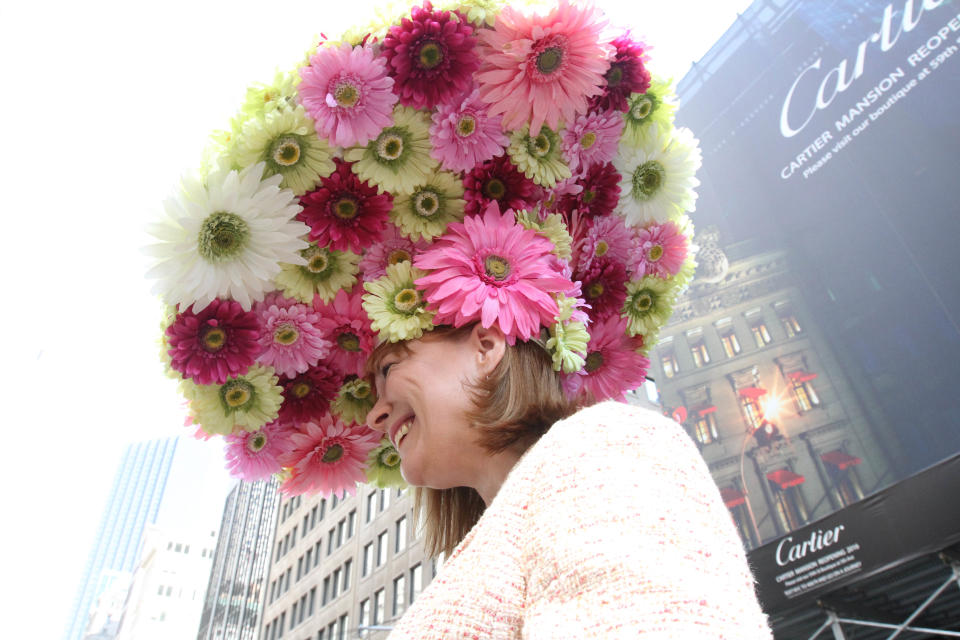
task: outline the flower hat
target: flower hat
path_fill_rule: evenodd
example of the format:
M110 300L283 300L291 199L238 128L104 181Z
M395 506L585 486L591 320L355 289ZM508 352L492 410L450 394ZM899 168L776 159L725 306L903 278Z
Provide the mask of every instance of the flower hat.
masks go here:
M579 404L617 398L643 383L649 363L646 354L694 270L691 221L701 152L689 131L673 127L675 100L670 83L650 74L646 44L609 27L600 9L566 0L539 11L494 0L447 0L384 13L375 21L315 46L299 66L251 88L227 130L215 133L200 170L188 175L164 205L165 216L151 227L154 288L168 305L163 326L163 356L188 402L190 418L204 433L224 436L230 473L248 480L280 475L284 493L351 494L362 480L382 487L402 485L398 453L387 439L363 425L376 393L363 369L377 342L415 339L439 325L496 324L511 341L536 341L548 352L568 394Z

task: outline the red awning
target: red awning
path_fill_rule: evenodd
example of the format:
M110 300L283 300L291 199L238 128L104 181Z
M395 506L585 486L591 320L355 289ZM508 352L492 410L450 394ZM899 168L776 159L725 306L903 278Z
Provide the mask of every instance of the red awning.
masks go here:
M849 467L860 464L862 460L861 458L851 456L840 450L835 450L821 454L821 459L825 462L834 465L839 470L843 470Z
M680 406L674 409L673 408L671 415L672 419L678 423L683 423L687 420L688 414L686 409L684 406Z
M717 411L717 406L708 406L701 408L698 412L700 417L704 417L708 414L713 413Z
M722 487L720 490L721 496L725 504L728 508L732 508L742 504L745 502L745 497L743 493L737 489L732 487Z
M800 370L801 371L796 371L789 374L789 378L794 382L797 382L801 383L810 381L817 378L817 374L804 371Z
M747 397L752 399L756 399L766 394L767 390L762 388L756 387L745 387L738 390L739 395L742 397Z
M780 469L768 473L767 476L769 480L777 485L782 490L804 483L805 479L802 475L797 474L787 469Z

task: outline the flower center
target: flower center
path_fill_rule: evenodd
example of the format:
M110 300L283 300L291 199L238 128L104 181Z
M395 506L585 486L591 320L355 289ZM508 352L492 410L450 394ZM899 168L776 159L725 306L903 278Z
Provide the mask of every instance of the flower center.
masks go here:
M414 205L414 212L418 215L429 218L438 212L440 205L440 200L439 196L435 191L423 190L416 194L413 201Z
M224 212L216 212L208 216L204 221L198 234L198 253L209 262L226 262L239 256L246 247L249 241L250 233L249 227L245 220L236 214Z
M597 281L592 283L588 285L585 292L587 296L592 299L596 299L603 295L605 290L604 286L601 282Z
M647 96L640 96L631 108L630 113L631 117L635 120L641 121L648 117L653 110L654 102Z
M247 441L247 447L251 452L256 453L263 449L267 443L267 437L262 431L252 434Z
M225 346L226 338L226 334L224 330L218 327L209 326L204 328L201 338L202 347L208 352L212 353L216 353Z
M354 352L360 351L360 342L358 337L356 334L348 332L343 332L337 338L337 343L339 347L347 351Z
M312 388L310 384L304 381L299 381L293 385L291 390L295 398L301 399L307 396L310 392Z
M551 149L551 142L548 136L541 132L541 133L534 138L530 138L529 141L528 148L531 154L539 158L547 156Z
M485 259L484 264L485 272L487 276L497 281L502 281L508 277L511 271L509 262L505 258L492 254Z
M385 132L377 139L377 154L381 160L390 161L394 161L400 158L403 152L404 144L402 137L394 133L389 133Z
M358 202L352 196L343 196L334 202L332 206L333 213L339 218L345 220L351 220L357 217L359 210Z
M381 464L387 467L392 468L396 467L400 463L401 459L398 453L394 448L391 447L386 449L381 453L380 458Z
M461 137L468 137L474 133L476 129L476 120L473 115L465 115L461 116L456 125L456 132Z
M408 262L412 261L412 257L408 251L404 249L396 249L391 251L387 258L387 263L391 265L395 265L402 262Z
M595 200L596 195L595 191L591 190L583 190L581 197L581 201L586 204L589 204L594 198Z
M397 310L403 313L410 313L414 311L420 302L420 294L416 289L410 288L404 288L397 292L394 298L394 305Z
M345 82L338 85L334 92L334 99L339 107L350 108L356 105L360 97L360 93L354 85Z
M582 148L585 150L589 149L596 143L597 137L596 133L591 131L592 132L586 132L582 137L580 143Z
M592 373L601 367L604 361L602 354L599 352L592 352L587 355L585 362L585 369L588 373Z
M301 149L299 141L295 138L291 136L284 136L274 141L271 152L271 156L274 163L282 167L289 167L295 165L299 162L301 155Z
M369 384L364 380L358 380L351 386L348 392L354 399L360 400L364 400L370 396L371 388Z
M344 449L342 445L338 444L333 444L325 451L321 459L322 463L332 463L336 462L342 458L344 454Z
M599 240L597 244L595 250L595 255L598 257L602 257L609 251L609 246L607 242L603 240Z
M623 78L623 70L621 66L617 64L613 64L606 74L607 86L613 88L619 86Z
M222 404L227 413L242 409L252 402L254 394L253 386L245 380L241 379L237 379L229 381L220 387L220 396Z
M292 324L284 323L277 327L274 333L274 342L286 346L293 344L299 339L299 332Z
M632 304L635 311L641 314L645 314L652 308L654 300L653 295L647 290L640 290L634 297Z
M648 251L647 256L649 261L658 261L662 256L664 252L662 245L657 244L652 246Z
M484 186L483 190L486 196L492 199L497 200L503 198L506 193L506 187L502 180L495 178L491 178Z
M327 249L318 247L311 247L304 252L304 256L307 260L306 270L314 274L322 274L330 268L330 255Z
M443 51L437 42L428 40L419 48L418 58L421 66L426 69L432 69L438 66L444 59Z
M544 75L548 75L554 72L560 67L563 60L563 51L559 46L554 46L545 49L537 55L536 62L537 70Z
M662 186L665 179L665 169L660 162L653 160L644 163L635 169L632 176L632 195L637 200L643 201L648 200L656 194Z

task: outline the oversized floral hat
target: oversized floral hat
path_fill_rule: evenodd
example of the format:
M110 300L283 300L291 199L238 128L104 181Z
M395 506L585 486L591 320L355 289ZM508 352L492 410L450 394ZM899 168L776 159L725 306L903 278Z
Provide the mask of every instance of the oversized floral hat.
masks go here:
M399 455L390 442L362 424L376 393L364 373L365 360L378 342L414 339L438 325L498 324L511 342L535 340L548 351L568 393L582 403L619 397L643 383L649 363L644 355L671 313L671 304L693 274L689 212L694 208L700 152L691 132L673 127L675 104L670 84L650 75L646 45L610 29L599 9L566 1L540 12L506 6L495 0L453 0L440 9L427 3L318 45L296 69L278 74L272 84L252 86L229 129L215 134L202 169L184 178L180 190L164 203L166 217L152 227L155 289L168 305L162 349L201 433L223 435L230 472L250 480L281 474L285 494L353 492L356 482L400 486Z

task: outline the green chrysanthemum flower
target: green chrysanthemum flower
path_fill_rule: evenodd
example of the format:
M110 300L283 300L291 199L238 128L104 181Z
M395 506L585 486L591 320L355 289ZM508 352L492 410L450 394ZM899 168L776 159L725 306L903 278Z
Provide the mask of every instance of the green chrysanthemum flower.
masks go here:
M497 15L508 3L504 0L445 0L436 4L438 9L451 11L456 10L466 17L468 21L479 27L493 27ZM541 0L516 0L508 4L516 9L532 9L537 8L542 9L548 6Z
M364 424L367 414L373 407L376 401L375 391L367 379L354 377L347 380L340 388L336 399L331 404L331 412L348 424L353 423Z
M560 135L544 125L537 136L531 138L528 125L511 133L508 153L513 164L528 178L543 187L552 188L557 182L572 177L571 170L563 160Z
M388 438L384 437L380 445L369 454L365 471L368 483L380 488L405 488L407 484L401 474L401 469L400 465L401 457Z
M585 365L588 345L590 337L583 323L579 322L557 322L549 328L550 337L546 340L545 347L552 357L554 371L562 371L569 374L579 370Z
M259 117L249 119L243 126L231 154L234 166L241 168L261 161L265 163L264 177L279 174L284 178L281 186L289 188L298 196L312 190L319 183L321 178L329 176L335 169L328 144L316 135L314 124L306 114L303 107L298 105L295 109L276 110Z
M281 264L282 269L274 281L286 297L293 298L307 304L311 303L316 293L325 302L330 302L340 289L350 290L356 282L359 269L360 256L349 251L337 251L311 244L307 249L300 252L308 264L302 265Z
M207 433L225 435L232 433L238 428L254 431L277 418L282 399L282 388L277 384L278 378L271 367L254 363L245 375L230 378L222 385L199 385L188 379L182 382L183 393L190 403L190 409L194 418Z
M183 378L182 374L178 371L172 368L172 360L169 354L170 346L166 334L166 329L175 322L177 314L176 306L163 304L162 309L163 316L160 323L161 330L159 341L161 362L163 363L165 376L173 379L180 380Z
M432 329L434 312L426 310L426 301L422 292L415 287L414 280L427 274L405 261L387 266L385 275L375 280L363 283L367 292L363 296L362 306L372 320L371 327L383 339L394 342L419 338L424 332Z
M643 146L647 140L647 135L652 128L651 123L658 125L666 131L672 128L677 105L673 87L670 82L659 78L654 78L646 93L642 94L633 93L628 99L628 111L624 114L625 124L622 136L622 140L633 146Z
M525 228L535 230L552 242L555 248L553 253L563 260L569 260L571 256L572 239L560 214L548 214L543 221L539 221L536 214L528 211L519 211L517 215L517 221Z
M355 163L351 169L363 179L378 186L381 192L388 191L397 194L412 194L416 186L425 183L439 164L430 154L429 128L430 122L428 114L409 107L397 106L394 110L394 124L386 128L366 146L350 148L343 155L347 161Z
M277 71L272 83L268 84L257 83L248 87L245 99L239 113L246 117L259 117L276 110L294 109L297 105L296 89L301 80L299 73L292 71L283 72Z
M394 205L390 215L391 220L412 240L422 239L428 241L444 233L448 224L463 219L465 202L463 198L464 189L461 181L449 172L438 172L428 178L426 182L414 188L412 194L399 196L394 201Z
M629 282L627 286L627 295L622 314L628 321L627 331L630 336L641 334L645 336L645 343L650 343L649 336L658 331L668 320L672 312L672 305L676 292L674 282L651 276L647 276L642 279Z

